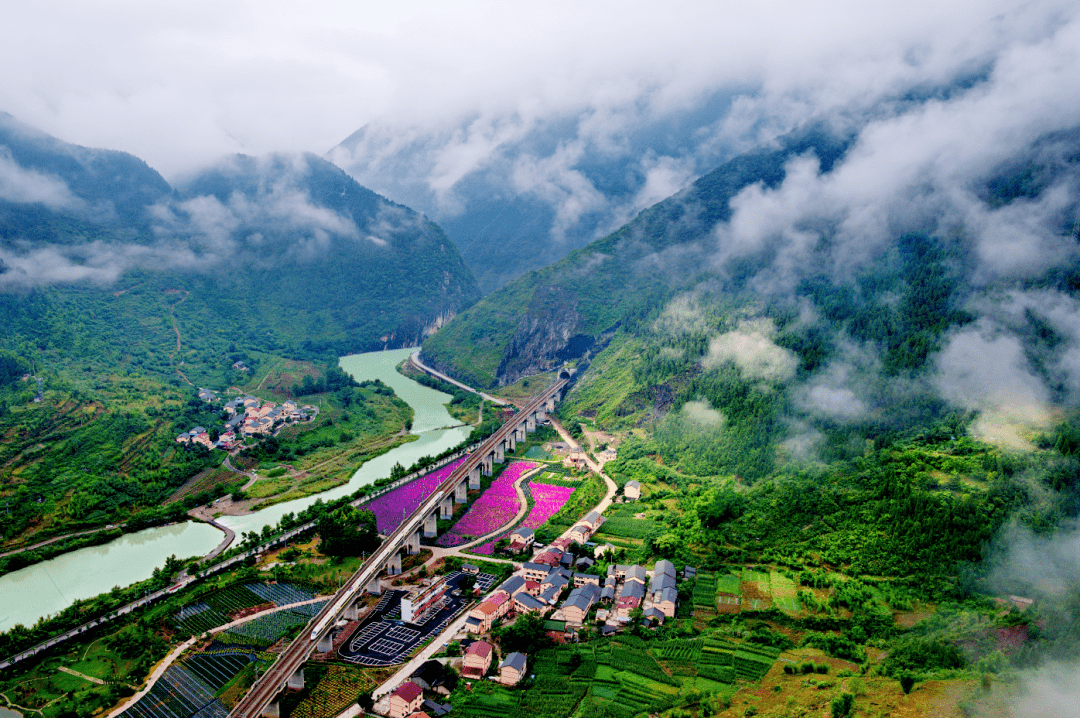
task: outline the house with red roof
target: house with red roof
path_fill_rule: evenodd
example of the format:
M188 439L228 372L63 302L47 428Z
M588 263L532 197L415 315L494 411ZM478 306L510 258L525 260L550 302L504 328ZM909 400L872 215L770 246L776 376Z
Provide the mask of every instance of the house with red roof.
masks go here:
M411 681L405 681L391 695L389 699L388 715L392 718L404 718L420 710L423 704L423 693L421 687Z
M493 649L491 645L483 641L475 641L468 648L465 653L463 661L463 669L462 674L467 678L479 679L485 675L490 667L493 656Z

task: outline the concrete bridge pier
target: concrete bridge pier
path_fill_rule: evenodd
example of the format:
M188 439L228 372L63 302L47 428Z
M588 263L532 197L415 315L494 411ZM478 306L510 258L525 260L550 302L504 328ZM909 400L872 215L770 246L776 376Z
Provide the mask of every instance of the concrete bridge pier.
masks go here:
M417 555L420 551L420 531L418 530L409 535L409 536L406 540L406 550L408 555Z
M316 651L320 653L327 653L333 650L333 645L331 635L331 631L327 631L324 635L319 638L316 645Z
M275 701L267 705L261 714L263 718L280 718L281 714L279 701Z
M439 519L449 519L453 517L453 501L448 495L440 501L439 508Z
M542 423L547 417L546 413L542 410L538 410L535 414L535 421L538 423Z
M423 527L423 536L426 538L436 537L437 533L437 519L438 513L433 512L425 517Z
M526 419L525 427L527 432L530 433L534 432L536 429L536 414L534 413L529 415Z
M512 431L505 440L506 447L507 453L513 453L516 449L516 431Z
M547 398L544 403L544 407L547 412L554 412L555 408L555 400L554 396Z
M456 485L455 490L455 501L459 504L467 503L467 491L469 487L469 480L463 480Z
M289 678L287 682L287 687L294 689L303 689L305 685L303 670L302 666L296 670Z
M468 489L475 490L480 489L481 485L481 467L479 464L469 471Z
M517 441L525 441L527 437L527 431L526 424L524 423L515 428L514 433L516 436Z
M366 592L371 595L381 595L382 591L382 585L377 576L373 576L365 587Z
M354 621L359 619L359 601L351 601L345 608L342 614L343 618L348 621Z
M402 572L401 563L401 558L400 553L395 552L387 561L387 575L397 575Z
M494 452L490 453L482 459L482 471L483 475L487 476L491 476L493 472L493 464Z
M504 449L504 445L501 441L500 443L496 444L494 452L494 463L500 463L500 464L505 462Z

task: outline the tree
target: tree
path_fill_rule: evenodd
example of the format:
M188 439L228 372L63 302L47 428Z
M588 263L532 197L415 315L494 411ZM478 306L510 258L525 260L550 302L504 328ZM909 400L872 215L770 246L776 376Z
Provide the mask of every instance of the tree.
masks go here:
M548 647L553 643L544 630L544 620L538 613L529 613L519 615L513 624L501 630L498 637L504 655L516 651L530 655L541 649Z
M329 556L353 556L372 551L378 546L378 540L375 515L371 511L360 510L347 504L334 511L323 515L317 520L316 529L321 538L320 551Z

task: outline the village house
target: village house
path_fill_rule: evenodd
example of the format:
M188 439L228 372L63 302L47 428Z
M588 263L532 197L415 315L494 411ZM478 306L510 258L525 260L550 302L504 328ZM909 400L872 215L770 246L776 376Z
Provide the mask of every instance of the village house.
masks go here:
M641 486L639 481L635 480L630 480L624 486L624 496L630 500L636 500L640 499L641 491Z
M615 612L620 621L625 622L629 621L631 612L642 606L645 596L645 583L632 580L622 582L615 601Z
M423 693L420 686L410 681L405 681L391 695L389 699L388 715L392 718L404 718L420 710L423 703Z
M451 692L445 687L449 674L445 666L437 660L427 660L410 676L410 680L424 689L433 690L443 695L447 695Z
M584 523L581 523L572 528L569 535L571 541L582 544L588 541L591 535L592 528L588 525Z
M483 641L475 641L469 646L464 655L462 675L468 678L478 679L483 677L487 672L490 667L493 656L493 650L491 645Z
M514 603L515 609L519 614L536 613L543 615L549 610L549 606L544 602L537 598L523 591L514 596Z
M594 532L607 520L598 512L594 510L588 513L581 521L580 523L587 525L592 533Z
M548 605L553 605L558 599L561 593L561 589L556 586L549 586L542 589L537 598Z
M600 577L595 575L576 572L573 577L575 587L579 587L587 583L599 587L600 583Z
M586 584L581 587L574 589L562 606L563 615L567 623L579 626L583 625L592 606L599 599L600 591L598 587L592 584Z
M475 634L481 634L490 631L493 622L507 613L513 605L510 595L505 591L497 590L472 610L466 620L466 627L469 632Z
M533 529L525 527L517 529L509 535L509 549L515 553L520 553L526 551L535 541L535 533Z
M673 586L661 590L657 596L653 598L653 607L659 610L667 617L674 617L679 602L677 589Z
M509 595L513 597L522 592L526 592L527 588L525 579L521 576L515 576L510 577L499 586L498 589L504 591Z
M550 572L551 568L549 565L532 562L526 562L522 565L525 580L540 581Z
M515 685L521 681L526 675L527 663L527 659L526 655L519 652L511 652L503 661L500 665L500 675L499 682L505 685Z

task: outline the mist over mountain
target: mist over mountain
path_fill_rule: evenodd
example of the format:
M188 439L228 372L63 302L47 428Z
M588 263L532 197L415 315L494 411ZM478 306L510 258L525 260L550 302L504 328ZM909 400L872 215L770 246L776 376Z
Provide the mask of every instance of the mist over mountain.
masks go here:
M1073 22L1036 41L1010 46L981 68L970 66L947 83L898 94L874 104L855 102L805 119L801 128L735 157L609 235L485 298L424 345L424 356L457 375L490 387L579 358L608 359L606 372L614 371L615 353L635 371L625 391L593 370L586 378L608 385L609 394L588 399L613 422L629 423L667 414L702 398L724 416L729 409L716 403L763 382L781 397L773 410L792 449L821 441L828 428L869 422L885 426L914 425L951 410L977 412L977 434L1019 446L1032 431L1080 400L1078 309L1079 88L1071 68L1078 28ZM725 392L705 390L696 378L726 375L734 382Z
M383 124L367 124L325 155L365 185L417 208L436 219L454 241L486 293L498 288L527 271L540 268L619 227L639 211L670 195L733 152L721 136L723 119L730 112L733 90L709 93L687 107L661 109L649 97L610 111L598 108L531 119L516 113L496 120L476 116L447 129L422 129Z
M0 124L0 293L12 320L4 330L10 342L35 336L40 344L51 331L41 325L42 306L65 302L64 293L96 291L105 299L112 291L152 282L159 291L188 291L194 295L185 308L205 321L256 343L257 347L297 352L338 354L416 342L478 296L475 281L440 228L412 210L374 194L328 162L313 155L233 156L178 181L175 189L143 162L125 153L79 147L53 138L4 115ZM106 301L102 311L115 313L118 326L131 326L120 301Z

